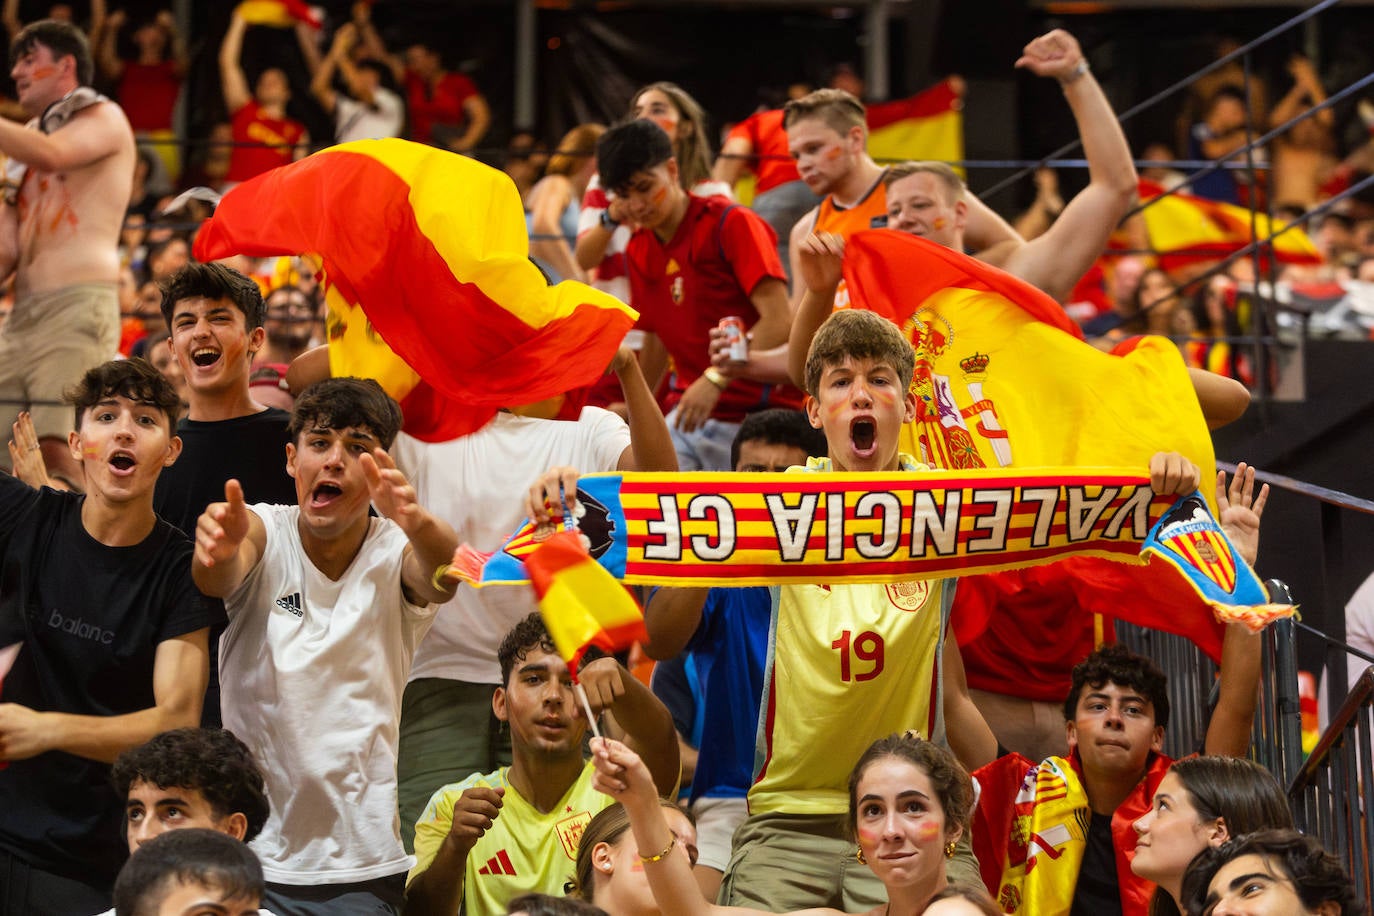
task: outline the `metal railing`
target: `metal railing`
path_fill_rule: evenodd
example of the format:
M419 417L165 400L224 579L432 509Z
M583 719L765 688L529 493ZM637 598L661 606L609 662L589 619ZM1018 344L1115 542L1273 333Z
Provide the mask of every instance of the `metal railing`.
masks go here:
M1117 638L1134 651L1152 659L1169 675L1168 690L1171 714L1164 741L1164 752L1175 759L1202 752L1217 692L1217 667L1194 643L1180 636L1117 622ZM1302 732L1296 656L1296 628L1293 619L1280 619L1266 629L1262 641L1262 670L1259 700L1252 729L1251 757L1272 772L1282 785L1292 780L1302 764ZM1292 596L1285 583L1271 579L1264 583L1273 601L1292 603Z
M1289 795L1296 822L1301 829L1320 838L1326 847L1344 860L1355 882L1357 891L1368 902L1374 895L1371 885L1371 857L1374 853L1374 819L1368 799L1374 791L1374 701L1374 666L1369 666L1359 679L1325 733L1289 786Z

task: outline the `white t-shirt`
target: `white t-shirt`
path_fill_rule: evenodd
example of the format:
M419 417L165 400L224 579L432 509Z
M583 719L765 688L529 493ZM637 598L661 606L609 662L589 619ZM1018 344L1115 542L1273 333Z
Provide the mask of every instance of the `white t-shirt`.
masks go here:
M475 434L442 443L426 443L401 433L392 448L393 458L416 490L418 503L456 529L459 541L482 551L497 551L522 521L524 495L545 470L565 464L586 473L615 470L630 441L629 428L619 416L599 408L586 407L577 422L533 419L502 412ZM462 584L453 600L441 606L432 628L416 654L410 678L443 678L477 684L499 684L500 669L496 653L502 639L518 621L539 608L528 586L489 586L478 590Z
M266 881L296 886L358 882L407 872L411 864L398 832L396 769L401 698L415 649L433 620L435 605L417 606L405 601L400 580L406 536L392 521L374 517L358 554L340 579L330 580L306 556L297 531L298 506L251 505L267 529L263 558L225 603L229 622L219 646L223 723L252 749L263 772L272 813L252 846L261 858Z
M400 137L404 124L404 106L400 96L383 87L379 87L373 92L374 106L370 107L355 99L341 93L336 93L335 116L336 142L341 143L364 139Z

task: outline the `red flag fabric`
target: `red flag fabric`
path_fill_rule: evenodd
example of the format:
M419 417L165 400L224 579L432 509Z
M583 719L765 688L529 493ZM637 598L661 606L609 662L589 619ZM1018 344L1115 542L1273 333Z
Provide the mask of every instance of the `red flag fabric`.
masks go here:
M524 565L539 602L541 615L559 652L575 678L579 662L589 647L596 646L611 654L648 638L641 610L624 587L602 566L591 557L582 535L575 530L560 530L524 558Z
M944 468L1075 466L1146 467L1156 451L1180 451L1200 466L1204 481L1215 471L1211 440L1182 358L1170 340L1142 337L1120 355L1103 353L1083 342L1077 325L1043 292L1004 272L926 240L888 230L857 233L846 244L845 273L852 305L879 313L903 329L918 355L912 387L917 397L917 420L909 426L903 448L924 462ZM1046 594L1072 596L1067 613L1102 613L1186 636L1214 657L1219 657L1221 630L1210 609L1176 573L1151 567L1128 567L1086 559L1052 565L1025 577L1020 571L996 574L1023 579L1002 589L960 585L953 620L960 643L974 639L999 614L1032 613L1048 603ZM1021 603L991 600L998 595L1020 595ZM1158 600L1167 591L1172 604Z
M528 243L518 191L506 175L466 157L394 138L346 143L268 172L229 191L198 234L194 254L202 261L234 255L307 254L321 265L331 311L328 328L333 373L375 377L406 410L407 432L434 442L477 430L499 410L559 396L599 379L637 315L625 303L583 284L569 281L550 288L528 257Z

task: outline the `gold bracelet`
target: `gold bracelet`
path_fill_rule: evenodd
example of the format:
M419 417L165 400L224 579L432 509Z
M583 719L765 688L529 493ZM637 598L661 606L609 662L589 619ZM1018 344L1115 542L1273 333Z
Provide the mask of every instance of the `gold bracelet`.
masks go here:
M449 592L451 589L442 584L440 580L449 573L451 566L449 563L441 563L434 571L431 578L431 584L436 591L445 592Z
M730 380L721 373L713 366L709 366L701 373L708 381L719 389L724 390L728 387Z
M671 852L675 846L677 841L675 834L670 840L669 844L659 853L653 856L645 856L640 853L639 857L643 863L652 863L660 861L667 857Z

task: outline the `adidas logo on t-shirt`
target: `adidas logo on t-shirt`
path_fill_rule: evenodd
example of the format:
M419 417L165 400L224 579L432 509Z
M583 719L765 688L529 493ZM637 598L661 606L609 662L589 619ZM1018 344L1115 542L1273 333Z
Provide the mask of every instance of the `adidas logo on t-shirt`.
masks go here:
M293 594L276 599L276 605L290 612L298 617L303 617L301 597L301 593L291 593Z
M478 875L497 875L516 876L516 870L504 849L499 851L497 855L487 860L486 864L479 869Z

